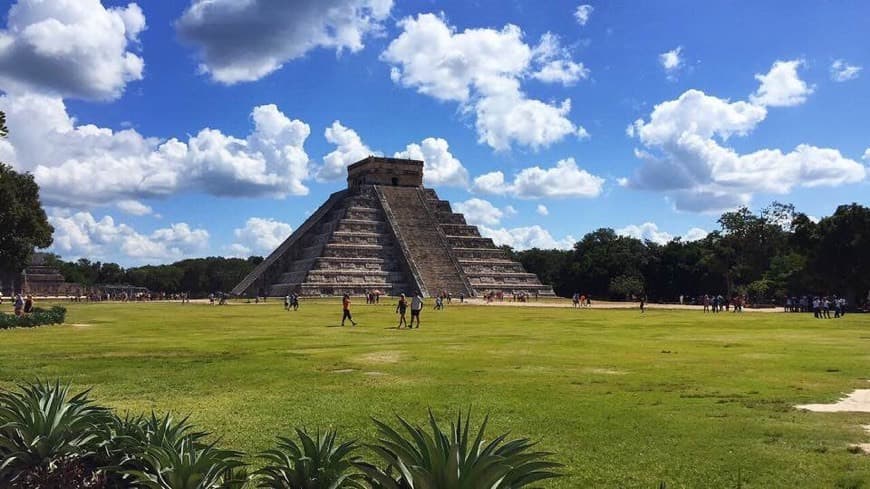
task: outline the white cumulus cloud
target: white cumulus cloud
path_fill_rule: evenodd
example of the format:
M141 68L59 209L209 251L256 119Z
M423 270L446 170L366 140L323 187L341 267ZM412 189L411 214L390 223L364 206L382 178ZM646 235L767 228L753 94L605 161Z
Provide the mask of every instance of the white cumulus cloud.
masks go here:
M447 141L441 138L428 137L419 144L415 143L408 144L404 151L396 152L393 157L420 160L425 161L424 174L424 184L428 186L443 185L448 185L464 187L468 185L469 175L467 170L462 164L449 150L449 145Z
M545 216L549 215L549 211L547 207L546 206L542 204L538 204L536 208L536 212L540 215Z
M614 230L618 235L631 237L642 240L646 240L654 242L658 244L665 244L673 239L673 235L664 231L660 230L656 224L652 222L646 222L640 225L630 225Z
M456 203L452 206L455 212L463 214L468 224L477 225L495 226L499 224L505 213L486 200L477 198L473 198L466 201Z
M153 209L149 206L142 203L136 200L123 200L116 203L117 208L123 212L130 215L139 216L149 215L153 213Z
M149 234L141 233L125 223L117 223L112 216L106 215L98 219L88 212L80 212L72 213L56 209L49 213L49 220L54 228L54 243L50 249L68 260L83 257L95 260L143 263L164 262L186 258L206 250L208 246L209 234L206 230L192 228L186 223L176 223L167 228L158 229Z
M510 195L525 199L544 198L597 197L602 192L604 179L578 167L573 158L569 158L558 161L556 166L546 169L536 166L524 169L517 173L512 182L507 182L503 172L497 171L481 175L474 179L473 187L475 191L487 194L502 195Z
M783 107L799 105L805 102L808 96L815 90L799 77L797 70L805 63L801 60L792 60L790 61L776 61L767 74L756 74L755 77L760 83L758 90L750 96L750 101L754 104L769 107Z
M689 229L683 237L684 241L697 241L705 238L709 233L705 229L694 227Z
M231 245L231 251L238 255L248 255L252 252L268 254L275 250L279 245L289 237L293 230L289 224L269 218L250 217L242 228L236 228L233 233L237 241Z
M584 4L580 4L576 9L574 13L575 18L579 25L584 26L587 24L594 9L592 5Z
M9 160L17 169L32 172L40 185L42 198L49 204L83 207L111 204L124 200L170 195L186 190L198 191L220 196L279 196L308 194L303 182L308 176L309 161L303 146L310 132L309 126L302 121L289 119L274 105L257 106L250 115L255 129L244 139L225 134L219 130L206 128L183 141L173 137L167 140L144 136L132 128L116 131L90 124L80 124L68 114L63 99L51 96L29 94L0 96L0 110L6 111L9 126L16 128L9 133L8 142L13 150Z
M668 77L672 79L675 78L680 69L684 66L684 60L682 56L682 45L659 55L659 62L665 71Z
M137 44L139 35L146 27L146 19L140 7L134 3L121 7L105 8L99 0L20 0L12 5L8 13L6 29L0 31L0 88L8 92L38 92L67 97L106 100L120 97L127 83L143 78L144 60L128 48Z
M567 118L571 108L570 99L558 103L550 103L530 98L521 90L521 80L535 75L543 81L572 83L589 73L582 65L571 60L555 35L548 33L543 36L539 45L533 47L525 43L520 28L509 24L498 30L488 28L468 29L459 33L442 18L431 13L402 19L398 24L402 31L380 56L391 65L391 77L394 82L440 100L458 102L463 112L474 114L479 141L497 150L507 150L514 144L536 148L546 147L570 135L578 135L580 128Z
M559 239L554 238L550 232L538 225L532 225L534 226L510 228L492 228L484 226L478 226L482 236L491 238L497 246L507 245L518 250L524 250L533 248L548 249L561 249L565 250L573 248L576 242L575 238L569 235Z
M856 79L863 68L860 66L852 65L841 59L837 59L831 65L830 70L831 80L838 82L843 82Z
M296 59L317 48L356 52L363 49L366 36L380 35L383 29L382 23L389 15L393 5L392 0L299 0L290 2L278 0L193 0L175 25L181 38L196 47L202 62L200 68L218 82L229 84L258 80L279 69L287 62Z
M632 224L615 230L616 234L623 236L628 236L646 241L650 241L662 245L667 243L675 238L680 238L684 241L697 241L706 237L708 232L700 228L691 228L682 236L676 236L660 229L656 223L652 222L646 222L640 225Z
M799 63L777 61L768 75L757 76L762 87L746 101L730 101L711 96L697 90L688 90L676 99L657 104L647 120L639 119L627 131L630 136L638 139L645 147L634 152L643 165L625 182L628 187L664 191L677 209L698 212L716 212L748 204L755 192L786 194L796 187L835 186L862 181L868 172L863 165L842 155L838 150L801 144L788 153L772 148L741 154L725 145L732 136L748 136L767 116L767 107L793 105L812 91L803 81L787 81L794 73Z
M359 135L354 130L344 126L337 120L325 130L324 136L328 142L337 147L323 158L323 164L319 169L316 176L318 181L328 181L339 180L345 177L347 166L371 155L375 154L369 147L365 145Z
M644 222L643 224L637 225L629 225L615 230L616 234L630 237L663 245L678 237L685 241L696 241L702 239L707 236L708 232L700 228L694 227L688 230L682 237L673 235L659 228L657 224L652 222Z

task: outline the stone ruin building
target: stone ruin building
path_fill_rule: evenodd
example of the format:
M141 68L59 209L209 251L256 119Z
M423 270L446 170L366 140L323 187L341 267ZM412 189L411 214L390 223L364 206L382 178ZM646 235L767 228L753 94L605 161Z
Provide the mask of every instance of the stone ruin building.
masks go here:
M0 276L0 292L7 297L19 292L36 296L59 296L79 293L81 287L77 284L67 283L58 269L50 265L46 254L36 252L32 255L29 265L19 274L7 274Z
M273 252L231 291L235 295L283 296L292 292L306 296L361 295L375 291L388 295L409 294L419 291L425 296L435 296L443 292L470 297L493 292L508 294L553 295L552 288L541 283L535 274L526 272L520 263L512 260L488 238L482 237L475 226L467 224L463 215L453 212L448 201L440 200L434 189L423 188L423 161L370 156L348 167L347 189L336 192Z

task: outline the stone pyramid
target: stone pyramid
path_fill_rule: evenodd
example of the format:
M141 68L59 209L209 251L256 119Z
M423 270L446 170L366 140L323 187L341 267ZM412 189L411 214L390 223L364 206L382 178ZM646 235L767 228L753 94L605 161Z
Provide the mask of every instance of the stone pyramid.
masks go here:
M462 214L454 213L449 202L439 199L435 191L422 186L423 161L377 157L369 157L348 167L348 188L335 193L258 266L233 289L233 294L245 296L283 296L291 292L307 296L362 295L375 290L388 295L409 294L419 290L425 296L435 296L443 292L470 297L492 292L553 295L552 287L541 284L536 275L526 272L520 263L513 261L488 238L481 237L477 227L467 224Z

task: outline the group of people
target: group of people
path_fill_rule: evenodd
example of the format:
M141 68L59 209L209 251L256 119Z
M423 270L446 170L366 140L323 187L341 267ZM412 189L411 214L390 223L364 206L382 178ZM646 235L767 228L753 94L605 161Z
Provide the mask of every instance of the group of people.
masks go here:
M812 312L815 318L821 319L840 318L845 315L847 307L846 299L835 295L831 296L805 296L799 298L795 296L791 297L786 297L784 308L784 312Z
M576 291L572 296L572 308L578 308L591 307L591 295L586 294L582 294Z
M210 293L208 296L209 302L210 305L214 306L215 304L220 305L226 305L227 303L228 294L221 292L214 293ZM259 297L255 298L256 302L259 302ZM263 300L265 301L265 297Z
M30 314L33 310L34 304L34 300L31 294L24 295L24 294L20 292L14 295L13 306L14 314L19 317ZM0 295L0 304L3 304L3 297L1 292Z
M288 311L292 310L296 312L299 308L299 295L295 293L291 293L286 295L284 299L284 309Z
M411 297L410 304L405 294L401 294L397 303L396 312L399 316L399 321L396 328L401 329L404 327L411 329L415 328L415 319L416 321L416 328L420 328L420 315L424 305L424 301L422 296L418 291ZM345 322L349 321L353 327L359 324L354 320L351 310L352 301L349 294L344 294L342 300L342 313L341 327L345 326ZM436 298L436 309L444 307L444 300L440 296ZM410 323L407 320L407 311L410 307L411 318ZM367 293L367 303L372 304L369 300ZM298 295L297 297L296 307L298 308Z
M370 291L366 293L366 304L379 304L379 300L380 296L382 293L378 290L373 290L375 291Z
M720 294L718 295L713 295L705 294L701 299L703 306L703 310L705 313L709 312L716 313L733 311L734 312L742 312L746 301L745 297L738 295L736 295L729 299Z

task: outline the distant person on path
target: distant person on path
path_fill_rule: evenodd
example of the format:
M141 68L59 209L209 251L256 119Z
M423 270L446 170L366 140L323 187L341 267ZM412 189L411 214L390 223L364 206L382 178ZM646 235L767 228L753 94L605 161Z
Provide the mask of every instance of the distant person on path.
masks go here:
M442 310L444 306L443 305L443 299L439 296L440 297L436 297L435 301L434 310Z
M24 314L29 314L34 311L33 310L34 305L34 301L31 295L28 294L25 299L24 302L23 310Z
M408 328L406 317L406 311L408 303L404 294L401 294L397 305L396 312L399 316L399 322L396 329L401 329L403 325Z
M345 320L349 320L351 322L352 326L356 326L357 323L353 321L350 309L351 305L351 300L349 294L344 294L342 301L343 310L343 314L341 324L342 328L345 324Z
M464 303L464 299L465 299L464 293L460 293L459 297L460 299L460 303Z
M644 313L645 311L645 300L646 300L645 296L641 296L640 299L640 309L641 313Z
M586 301L585 306L587 307L591 307L592 303L591 302L591 294L587 294L586 297Z
M24 301L20 293L15 295L14 306L14 314L19 317L22 315L22 311L24 307Z
M295 293L291 294L291 304L290 304L293 310L294 311L298 311L299 307L299 295Z
M572 296L572 302L573 308L578 308L579 303L580 299L580 294L576 291Z
M409 326L409 330L414 327L414 321L416 317L417 328L419 329L420 325L420 315L422 310L424 306L423 299L420 293L421 292L417 292L412 299L411 304L411 321Z
M284 301L284 307L285 311L289 311L290 307L290 304L291 298L289 294L285 296Z
M703 309L704 313L705 313L709 312L710 306L710 299L709 295L705 294L703 298Z

